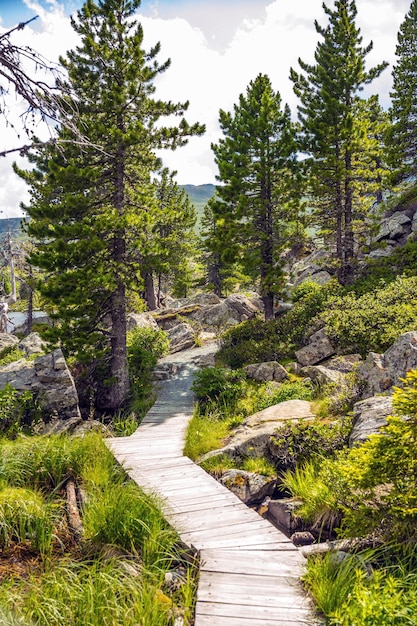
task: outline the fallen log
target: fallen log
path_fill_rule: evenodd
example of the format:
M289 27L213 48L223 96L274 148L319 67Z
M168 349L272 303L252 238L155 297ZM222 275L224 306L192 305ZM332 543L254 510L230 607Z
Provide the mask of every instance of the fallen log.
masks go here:
M76 484L74 478L69 478L66 483L66 491L67 507L66 505L68 526L76 543L82 542L84 538L84 530L77 503L77 497Z

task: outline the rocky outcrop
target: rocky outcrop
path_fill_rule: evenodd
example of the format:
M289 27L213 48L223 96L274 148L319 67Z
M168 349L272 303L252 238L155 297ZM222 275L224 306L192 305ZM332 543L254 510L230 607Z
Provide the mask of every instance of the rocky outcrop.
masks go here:
M191 325L187 323L179 323L172 328L167 331L170 344L170 352L173 353L179 352L190 348L195 345L195 333Z
M311 335L308 345L295 352L297 360L301 365L306 366L315 365L335 354L335 350L326 333L324 328Z
M303 367L299 372L302 376L310 378L311 381L319 385L323 385L331 383L337 384L342 382L346 374L353 372L357 367L361 359L360 355L356 354L350 355L338 356L325 361L322 364Z
M291 420L314 419L314 415L312 411L310 402L303 400L289 400L267 408L247 418L234 432L228 444L220 449L207 453L201 460L224 454L230 457L240 460L248 457L252 458L265 456L268 457L269 443L271 437L284 421Z
M362 394L362 398L367 398L381 393L390 394L394 385L400 385L399 379L405 377L408 370L417 369L417 331L413 331L402 334L397 340L384 354L369 353L366 359L358 366L358 377L363 389Z
M138 314L134 313L130 313L127 317L127 330L130 331L136 328L150 328L158 330L158 325L151 313L147 312Z
M190 313L190 318L196 320L205 330L224 328L230 327L249 319L253 318L263 310L263 306L261 300L255 297L250 297L240 294L234 294L215 305L202 307L198 310Z
M327 283L333 277L327 266L331 252L324 248L318 248L307 256L296 262L289 268L289 273L291 278L291 282L294 286L298 286L307 280L315 282L322 285Z
M363 443L369 436L378 432L381 427L387 424L386 418L393 413L392 399L391 396L375 396L356 403L354 406L354 412L353 427L349 439L349 446Z
M263 382L272 381L281 382L288 378L288 373L285 368L276 361L252 364L243 367L248 378L252 379L259 382Z
M35 394L40 396L45 412L51 417L67 420L81 421L81 416L78 404L78 396L72 376L67 366L61 350L58 349L51 353L42 355L30 360L24 358L0 367L0 390L7 384L20 391L31 391ZM25 344L27 350L32 349L36 342L32 341Z

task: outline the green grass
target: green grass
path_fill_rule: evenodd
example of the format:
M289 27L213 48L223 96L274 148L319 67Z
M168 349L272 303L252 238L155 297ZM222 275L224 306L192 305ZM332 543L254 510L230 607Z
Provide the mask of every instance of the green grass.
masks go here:
M177 535L164 519L157 501L145 495L137 485L129 479L108 450L99 434L91 433L82 438L56 437L19 438L15 442L5 441L0 442L0 546L4 548L2 563L4 569L8 554L31 554L28 564L22 556L21 568L15 573L12 560L10 566L13 575L6 577L0 585L0 623L6 625L29 624L55 626L170 626L176 616L183 615L185 626L191 623L196 592L197 565L189 566L183 557L181 543ZM85 536L79 545L71 541L65 516L64 483L70 476L84 492L82 515ZM177 591L165 587L165 573L179 564L185 568L185 582Z

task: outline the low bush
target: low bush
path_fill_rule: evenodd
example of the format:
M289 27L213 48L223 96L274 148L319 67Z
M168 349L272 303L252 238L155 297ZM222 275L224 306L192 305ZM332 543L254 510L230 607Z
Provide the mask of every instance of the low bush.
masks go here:
M301 345L304 338L311 330L315 330L314 319L324 308L326 303L330 296L340 292L342 288L333 280L323 287L316 283L307 281L293 291L293 307L288 312L276 319L265 322L258 319L246 321L225 332L221 341L221 348L218 354L218 361L235 368L241 367L246 364L267 361L293 359L295 350Z
M245 377L241 371L234 371L219 367L208 367L200 370L195 374L194 381L192 387L202 411L216 404L219 406L224 405L228 407L234 406L241 395L243 391L243 384Z
M329 423L325 423L317 420L313 422L302 421L294 423L288 421L271 437L270 446L270 452L273 457L278 470L292 470L317 457L330 458L335 456L337 451L346 447L351 429L351 419Z
M24 430L29 431L32 425L41 419L42 413L41 402L34 395L31 391L19 392L8 383L0 391L0 433L4 434L11 438L15 437L20 431Z
M384 352L403 333L415 329L417 321L417 277L404 278L399 276L395 281L380 289L357 297L354 292L328 299L327 310L321 316L326 325L327 332L334 343L345 352L359 352L363 357L368 351Z

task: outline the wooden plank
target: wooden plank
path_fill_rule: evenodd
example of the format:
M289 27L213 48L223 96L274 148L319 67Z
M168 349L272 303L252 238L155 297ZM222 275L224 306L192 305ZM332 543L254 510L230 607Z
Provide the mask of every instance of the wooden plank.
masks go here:
M258 574L254 574L222 572L213 572L202 569L199 578L199 588L198 593L202 592L207 589L223 586L226 590L233 589L238 593L241 588L247 588L249 585L252 590L256 589L260 596L268 596L272 594L281 594L286 595L289 589L293 590L296 597L302 590L302 586L299 578L291 578L285 577L286 587L284 590L282 584L283 578L277 575L271 575L270 573ZM307 597L303 594L303 600Z
M303 558L298 553L289 551L283 552L281 559L261 558L254 557L250 558L247 554L224 552L218 550L213 552L213 556L209 556L205 550L201 556L202 565L201 567L204 571L227 572L245 574L267 574L285 576L292 578L298 578L302 570L302 562L298 559Z
M257 606L253 606L245 604L232 604L216 602L197 602L196 609L197 625L199 615L209 615L213 617L229 617L245 619L253 618L258 620L263 618L271 620L273 619L278 620L285 625L293 623L311 625L311 621L307 621L311 618L311 613L309 609L297 608L270 607L267 603ZM215 623L217 625L217 619Z
M251 535L243 536L235 535L224 537L220 535L216 537L199 538L194 541L190 540L187 536L187 541L197 545L201 551L208 549L232 549L239 551L243 549L247 552L258 549L266 543L267 539L263 534L262 537L258 537ZM283 543L282 550L289 551L289 550L294 551L294 544ZM271 535L271 541L275 540Z
M195 626L312 626L317 622L313 622L312 618L300 621L299 619L293 620L274 618L270 619L263 617L259 619L254 618L234 617L230 616L226 617L215 616L214 619L212 615L202 614L200 612L196 615ZM201 608L197 605L197 611ZM320 623L324 625L324 621Z

